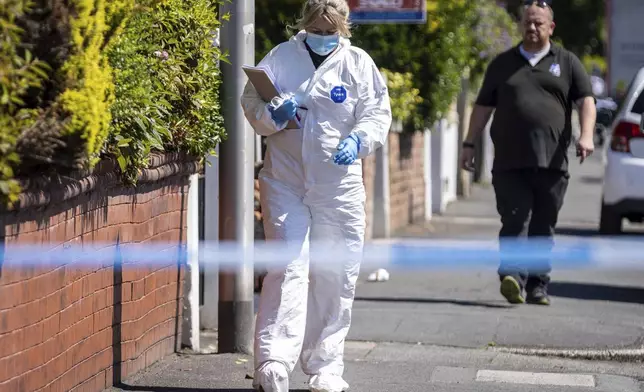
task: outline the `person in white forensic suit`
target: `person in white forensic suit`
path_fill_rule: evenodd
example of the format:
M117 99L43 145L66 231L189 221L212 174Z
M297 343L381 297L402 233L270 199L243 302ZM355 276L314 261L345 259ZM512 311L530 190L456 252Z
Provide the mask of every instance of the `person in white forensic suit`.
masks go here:
M269 68L283 94L282 102L265 103L250 82L246 86L241 101L247 119L258 134L267 137L264 167L259 174L260 192L266 239L283 241L288 254L285 266L269 269L263 283L256 323L254 389L266 392L287 392L290 376L299 359L303 372L309 376L309 390L320 392L342 392L349 388L343 377L344 365L343 360L344 342L350 327L352 306L362 255L365 230L365 191L363 183L361 159L370 155L385 144L392 120L390 101L386 83L371 57L364 51L350 44L349 8L345 0L307 0L296 28L300 31L289 40L272 49L258 65ZM295 118L301 120L301 129L285 129L287 122ZM329 256L328 243L333 245L333 260Z

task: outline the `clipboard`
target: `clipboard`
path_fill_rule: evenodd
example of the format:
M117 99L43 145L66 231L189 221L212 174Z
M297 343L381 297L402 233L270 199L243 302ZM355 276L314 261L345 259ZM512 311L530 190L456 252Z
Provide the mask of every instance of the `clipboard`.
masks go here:
M274 97L279 96L282 92L275 82L275 78L270 69L263 67L244 66L242 68L260 96L266 103L270 102ZM287 124L286 129L302 129L301 123L297 119L293 119Z

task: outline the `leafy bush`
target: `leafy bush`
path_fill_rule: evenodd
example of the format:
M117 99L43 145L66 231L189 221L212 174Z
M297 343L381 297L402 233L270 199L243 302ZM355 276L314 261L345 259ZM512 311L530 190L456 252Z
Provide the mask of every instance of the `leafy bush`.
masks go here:
M391 103L393 118L403 123L407 123L413 116L416 112L418 105L423 101L419 94L419 90L414 87L414 79L412 73L407 73L403 74L390 71L386 69L381 69L381 72L387 81Z
M3 32L0 49L0 125L4 129L0 136L0 203L13 202L20 188L14 176L28 176L39 172L60 173L83 167L91 168L102 157L116 156L128 180L134 180L139 169L144 168L152 151L182 151L199 158L213 150L225 136L218 95L220 80L218 62L223 56L212 44L214 34L219 26L218 7L222 0L1 0L0 25Z
M17 169L21 175L42 171L64 173L71 170L90 166L100 158L109 129L109 107L113 100L112 74L103 51L120 28L125 14L134 6L134 0L103 1L83 0L33 0L33 7L18 20L25 32L21 43L24 47L33 49L37 57L50 65L49 80L39 89L31 89L23 107L34 108L38 118L32 125L18 130L20 135L15 148L21 157L21 163Z
M225 136L218 93L220 78L218 62L222 56L218 48L213 45L214 33L220 25L216 11L220 0L168 0L143 9L130 19L123 33L109 51L110 64L115 69L116 101L112 107L113 129L110 145L122 168L130 180L134 179L138 169L146 165L151 150L180 150L201 158L212 151Z
M90 160L90 165L96 163L102 150L109 131L109 125L111 120L110 107L114 100L112 72L102 49L110 43L105 38L109 29L109 21L112 15L108 12L120 13L121 8L129 8L133 0L129 3L124 1L112 3L110 8L106 7L107 1L81 0L73 0L77 17L70 19L72 54L61 70L65 77L68 88L60 95L60 102L64 112L70 113L70 118L65 127L65 134L79 134L85 142L86 153Z
M31 52L22 45L21 40L24 30L18 26L17 20L30 10L32 5L30 1L24 0L6 0L0 10L0 103L0 167L0 195L11 202L15 201L20 190L17 181L13 180L15 167L19 164L19 157L16 148L21 129L29 127L35 122L36 114L33 110L25 107L25 97L31 89L39 89L47 76L47 65L41 61L34 58Z

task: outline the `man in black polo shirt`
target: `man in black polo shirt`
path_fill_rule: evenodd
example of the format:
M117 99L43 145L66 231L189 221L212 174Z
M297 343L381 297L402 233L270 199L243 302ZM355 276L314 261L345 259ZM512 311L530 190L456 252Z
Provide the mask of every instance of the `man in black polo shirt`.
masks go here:
M567 188L569 175L567 151L572 140L571 119L573 103L578 105L580 116L581 134L577 143L577 154L582 161L594 151L593 134L596 111L590 80L579 59L572 53L550 42L554 27L554 14L550 6L552 0L526 0L522 20L523 40L520 45L499 55L489 65L470 120L469 134L463 145L461 164L464 169L473 170L475 143L494 111L491 135L495 149L493 169L493 183L502 224L500 238L527 236L543 238L548 247L552 246L554 230ZM548 260L534 261L526 265L503 259L499 268L502 295L511 303L549 304L547 289L551 267Z

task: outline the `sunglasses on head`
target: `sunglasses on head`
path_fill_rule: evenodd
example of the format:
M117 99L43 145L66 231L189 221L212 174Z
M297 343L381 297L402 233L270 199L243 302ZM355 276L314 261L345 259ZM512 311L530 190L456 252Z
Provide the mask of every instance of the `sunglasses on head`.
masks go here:
M524 2L524 6L530 6L534 4L542 8L545 8L551 6L552 2L552 0L525 0Z

